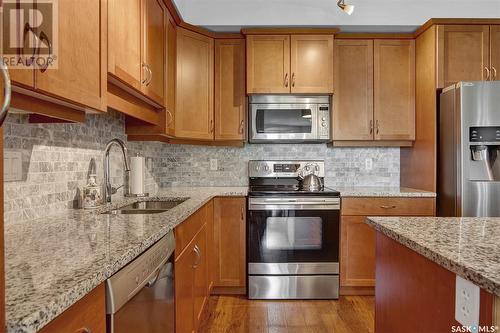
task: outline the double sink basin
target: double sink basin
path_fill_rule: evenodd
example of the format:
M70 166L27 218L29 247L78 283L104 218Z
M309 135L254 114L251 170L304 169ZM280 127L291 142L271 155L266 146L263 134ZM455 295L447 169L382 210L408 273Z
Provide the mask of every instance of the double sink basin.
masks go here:
M185 201L190 198L183 198L181 199L170 200L146 201L140 201L115 209L104 212L103 214L115 214L113 215L122 214L155 214L165 212L177 206Z

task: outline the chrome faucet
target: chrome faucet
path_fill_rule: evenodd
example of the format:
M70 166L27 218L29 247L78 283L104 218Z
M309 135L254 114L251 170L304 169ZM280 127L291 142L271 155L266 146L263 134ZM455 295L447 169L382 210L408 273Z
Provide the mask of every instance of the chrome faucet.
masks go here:
M110 150L113 145L116 145L121 148L122 154L123 156L124 170L127 175L126 179L128 179L128 174L130 171L128 160L128 151L123 141L119 139L115 138L115 139L110 140L107 144L105 148L104 155L104 192L105 202L111 202L111 195L116 193L118 189L125 185L121 185L115 188L111 185L110 176L110 167L109 156Z

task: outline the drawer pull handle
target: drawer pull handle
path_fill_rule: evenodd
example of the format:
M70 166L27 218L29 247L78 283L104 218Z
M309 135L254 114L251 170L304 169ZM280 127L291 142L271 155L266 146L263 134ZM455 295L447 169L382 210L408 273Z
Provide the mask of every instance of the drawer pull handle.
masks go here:
M393 209L397 207L394 205L381 205L380 207L383 209Z

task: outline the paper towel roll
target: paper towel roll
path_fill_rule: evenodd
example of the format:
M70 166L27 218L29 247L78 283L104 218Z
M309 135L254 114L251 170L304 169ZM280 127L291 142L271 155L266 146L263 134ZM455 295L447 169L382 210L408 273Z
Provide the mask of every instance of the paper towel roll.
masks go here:
M134 156L130 158L130 170L131 168L130 177L130 194L143 194L145 191L144 185L145 171L145 161L144 157L140 156Z

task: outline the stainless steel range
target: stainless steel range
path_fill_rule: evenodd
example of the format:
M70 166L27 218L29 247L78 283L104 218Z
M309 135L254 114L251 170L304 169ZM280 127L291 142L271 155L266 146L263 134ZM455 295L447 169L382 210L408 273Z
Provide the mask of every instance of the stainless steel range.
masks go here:
M339 253L340 193L326 187L301 188L301 179L306 178L308 174L315 174L323 184L324 176L324 161L249 161L249 186L247 239L248 261L248 295L250 299L338 299L339 283Z

